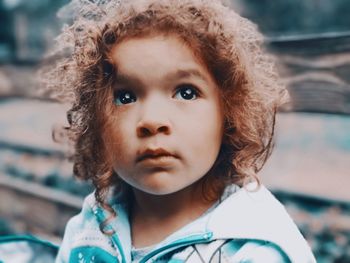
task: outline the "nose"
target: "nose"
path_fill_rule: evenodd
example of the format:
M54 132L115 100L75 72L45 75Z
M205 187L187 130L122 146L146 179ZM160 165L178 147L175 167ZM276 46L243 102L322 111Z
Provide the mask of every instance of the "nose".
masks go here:
M169 120L169 116L166 112L165 105L161 105L160 101L156 102L154 101L146 104L140 109L141 115L138 123L136 128L137 136L140 137L147 137L159 134L169 135L171 132L171 125Z

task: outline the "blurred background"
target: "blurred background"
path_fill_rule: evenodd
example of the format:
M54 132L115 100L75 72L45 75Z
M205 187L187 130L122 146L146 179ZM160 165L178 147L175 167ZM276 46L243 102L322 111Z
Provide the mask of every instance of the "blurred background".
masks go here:
M255 22L266 37L266 48L278 58L278 71L286 83L293 101L278 113L275 150L267 164L260 174L262 182L283 202L309 243L319 262L350 262L350 48L350 2L346 0L230 0L225 1L241 14ZM55 14L69 0L0 0L0 235L30 233L57 243L61 240L67 220L79 211L84 197L92 190L91 185L72 178L72 165L64 157L65 147L52 141L51 132L53 126L65 123L65 106L38 95L36 73L44 55L52 45L63 24Z

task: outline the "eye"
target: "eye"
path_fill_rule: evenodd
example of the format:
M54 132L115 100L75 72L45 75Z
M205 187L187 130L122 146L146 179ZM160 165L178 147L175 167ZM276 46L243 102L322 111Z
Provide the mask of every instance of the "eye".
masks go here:
M134 93L130 91L124 90L120 91L116 91L114 94L114 103L117 105L123 105L136 102L137 99Z
M174 97L181 100L193 100L197 99L199 93L198 92L196 87L190 84L185 84L178 86Z

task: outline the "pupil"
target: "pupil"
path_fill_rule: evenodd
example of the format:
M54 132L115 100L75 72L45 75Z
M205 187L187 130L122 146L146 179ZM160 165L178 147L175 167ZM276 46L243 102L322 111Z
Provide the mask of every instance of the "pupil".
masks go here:
M125 104L132 102L132 99L130 93L124 93L121 99L121 102Z
M187 88L187 89L182 90L182 97L185 99L191 99L193 97L193 93L191 89Z

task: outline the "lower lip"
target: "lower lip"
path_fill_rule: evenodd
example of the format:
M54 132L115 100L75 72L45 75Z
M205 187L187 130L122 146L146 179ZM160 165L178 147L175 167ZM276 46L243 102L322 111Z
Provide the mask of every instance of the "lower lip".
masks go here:
M172 166L177 159L176 157L172 156L167 156L163 155L165 156L152 157L146 158L138 162L143 166L152 167L160 167L164 168Z

